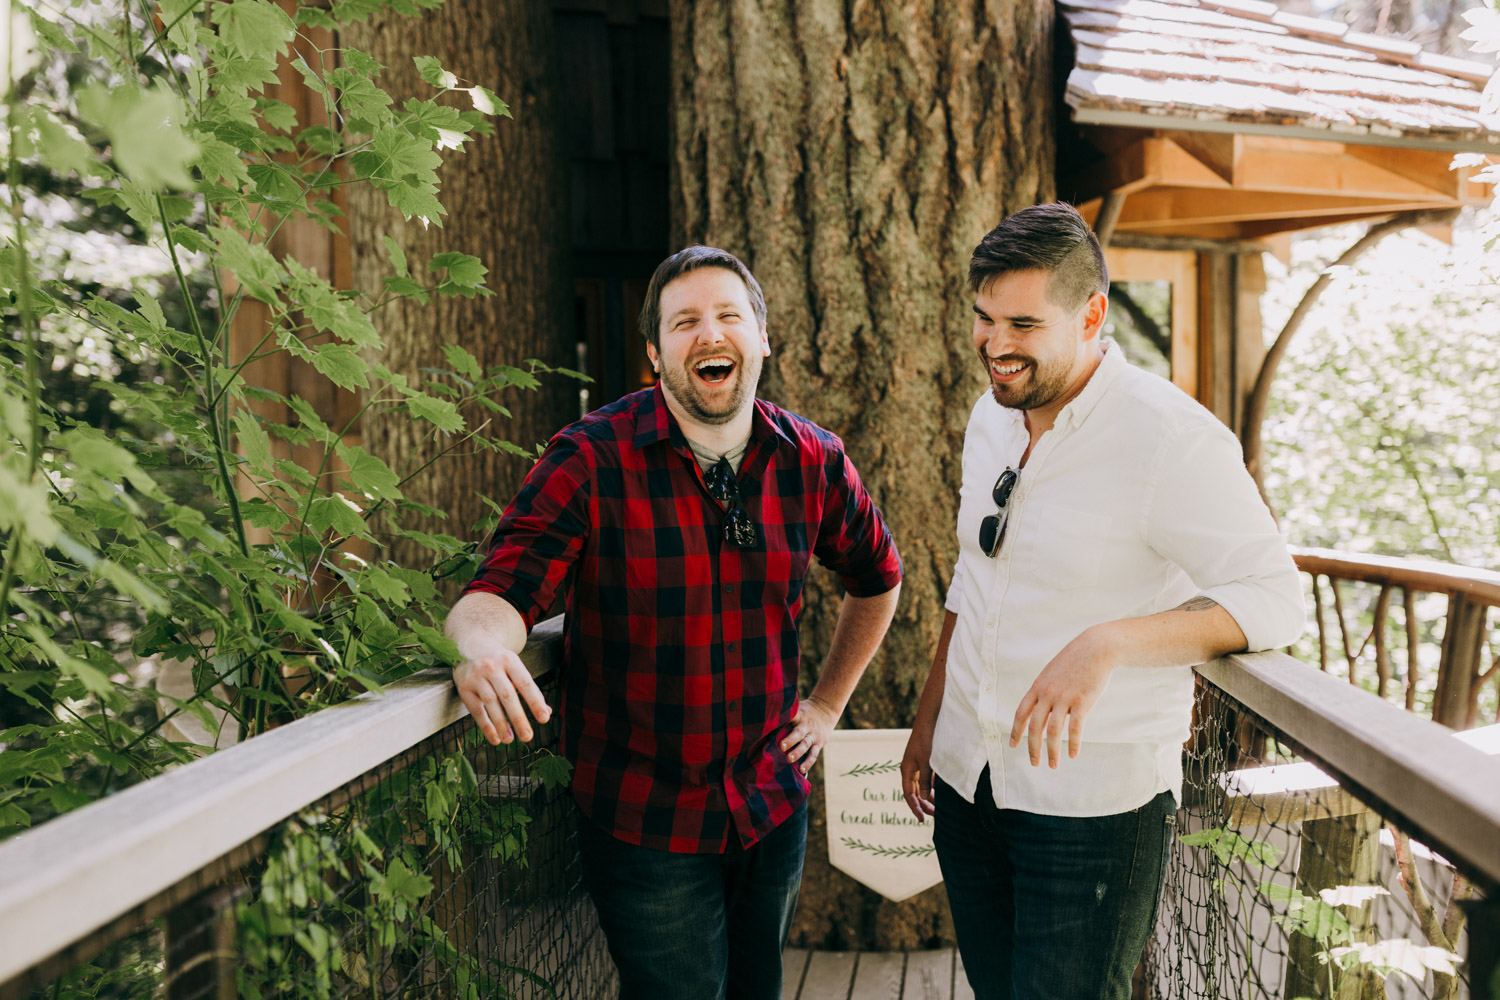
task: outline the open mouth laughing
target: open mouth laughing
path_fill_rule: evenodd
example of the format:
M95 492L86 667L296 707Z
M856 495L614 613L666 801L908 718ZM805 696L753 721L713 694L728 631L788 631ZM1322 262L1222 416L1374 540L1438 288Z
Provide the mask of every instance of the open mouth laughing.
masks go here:
M737 367L737 363L731 356L720 354L701 359L694 363L692 367L695 375L704 382L710 385L720 385L727 381L734 373Z
M1006 359L987 359L987 365L991 378L995 382L1003 384L1012 382L1019 378L1031 365L1029 361Z

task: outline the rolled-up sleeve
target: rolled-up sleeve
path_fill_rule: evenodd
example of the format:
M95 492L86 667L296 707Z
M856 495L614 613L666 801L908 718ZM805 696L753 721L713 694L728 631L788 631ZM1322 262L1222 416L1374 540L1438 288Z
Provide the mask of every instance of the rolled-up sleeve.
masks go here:
M1163 445L1162 464L1153 501L1147 512L1146 534L1154 550L1183 570L1203 594L1227 610L1245 634L1250 652L1293 644L1306 627L1301 578L1285 542L1242 461L1239 445L1227 430L1216 428L1190 428Z
M520 613L528 630L552 607L582 549L589 532L590 472L589 451L571 436L557 435L527 476L520 491L504 513L492 536L489 552L463 593L486 592L502 597Z
M826 463L827 487L814 553L823 565L837 574L850 596L871 597L890 591L902 581L902 564L887 523L865 489L852 463L841 450L830 455Z

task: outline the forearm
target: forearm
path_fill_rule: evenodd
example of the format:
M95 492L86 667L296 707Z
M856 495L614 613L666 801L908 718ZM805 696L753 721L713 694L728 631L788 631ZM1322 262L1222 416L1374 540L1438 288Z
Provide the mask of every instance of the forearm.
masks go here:
M885 593L870 597L844 596L833 639L819 679L809 697L822 703L836 715L841 714L872 657L879 646L894 615L900 588L899 584Z
M476 591L463 596L449 612L445 625L445 632L458 646L465 659L472 659L498 647L520 654L528 638L525 623L519 612L507 601L494 594Z
M1088 630L1085 634L1105 643L1113 651L1114 666L1143 668L1193 666L1229 653L1243 651L1247 646L1245 634L1229 612L1208 598L1200 596L1192 599L1177 608L1151 615L1105 623Z
M913 727L930 732L934 727L941 708L946 679L946 660L957 618L956 612L946 611L944 618L933 661L922 693Z

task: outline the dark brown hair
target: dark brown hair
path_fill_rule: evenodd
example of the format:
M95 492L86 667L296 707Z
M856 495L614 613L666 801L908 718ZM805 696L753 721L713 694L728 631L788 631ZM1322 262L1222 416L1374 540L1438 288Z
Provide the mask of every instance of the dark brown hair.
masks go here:
M748 290L750 302L758 323L763 327L766 322L766 307L761 287L744 263L731 253L721 249L699 245L694 245L677 252L662 262L653 274L645 294L639 321L640 329L648 344L659 349L660 303L663 288L678 277L700 268L715 267L730 271L740 277Z
M978 292L1001 275L1016 271L1044 270L1051 273L1047 293L1049 300L1068 309L1079 309L1095 292L1108 294L1109 280L1103 252L1093 232L1073 206L1058 202L1029 207L1012 214L983 237L970 258L969 281L972 290Z

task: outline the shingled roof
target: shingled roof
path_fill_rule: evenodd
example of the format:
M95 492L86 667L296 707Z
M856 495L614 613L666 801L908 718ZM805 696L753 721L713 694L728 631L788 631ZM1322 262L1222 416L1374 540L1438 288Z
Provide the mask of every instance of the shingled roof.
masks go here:
M1077 123L1261 135L1452 151L1500 152L1500 116L1481 112L1481 93L1492 69L1488 64L1427 53L1413 42L1351 31L1342 23L1289 14L1262 0L1060 0L1077 54L1065 93Z

